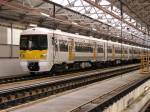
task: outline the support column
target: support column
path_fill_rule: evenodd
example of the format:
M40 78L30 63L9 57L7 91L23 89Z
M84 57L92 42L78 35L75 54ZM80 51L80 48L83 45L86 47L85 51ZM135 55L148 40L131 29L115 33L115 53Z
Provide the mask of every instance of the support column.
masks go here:
M10 58L14 57L13 56L13 24L11 24L11 38L10 51Z

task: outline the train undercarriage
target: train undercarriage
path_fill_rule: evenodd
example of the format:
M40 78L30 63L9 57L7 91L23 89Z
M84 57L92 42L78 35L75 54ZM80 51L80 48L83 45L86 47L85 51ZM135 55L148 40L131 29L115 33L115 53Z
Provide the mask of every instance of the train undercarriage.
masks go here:
M94 62L88 61L77 61L73 63L68 63L70 64L63 62L65 63L59 64L55 64L49 72L51 74L62 72L75 71L85 69L89 69L89 68L93 69L104 68L117 66L131 64L139 63L140 61L140 59L134 59L130 60L121 60L105 61L98 61Z

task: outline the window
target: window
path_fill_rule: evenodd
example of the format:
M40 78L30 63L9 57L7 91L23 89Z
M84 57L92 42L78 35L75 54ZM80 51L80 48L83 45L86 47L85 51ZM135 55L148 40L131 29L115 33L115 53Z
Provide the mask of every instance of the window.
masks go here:
M112 49L109 45L107 48L107 52L110 53L112 53Z
M121 50L118 46L115 50L115 53L120 54L121 54Z
M47 41L47 35L21 35L20 44L20 49L23 50L44 50L48 48Z
M76 52L93 52L93 48L91 44L87 43L77 42L75 42L75 48Z
M128 53L127 49L124 49L124 53L127 54L128 54Z
M68 42L65 40L59 40L59 45L60 51L67 52L68 52Z
M55 39L53 43L54 47L54 50L57 51L58 51L58 43L56 39Z
M130 51L130 54L133 54L133 49L128 50Z
M103 53L104 51L104 50L102 45L98 45L97 52L99 53Z

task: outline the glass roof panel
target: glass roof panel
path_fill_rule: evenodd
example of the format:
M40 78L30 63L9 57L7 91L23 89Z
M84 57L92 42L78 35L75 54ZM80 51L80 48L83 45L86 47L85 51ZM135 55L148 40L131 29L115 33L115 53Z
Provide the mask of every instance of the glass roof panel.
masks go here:
M95 7L90 7L92 6L83 0L51 0L54 2L69 8L71 8L71 9L91 17L105 23L106 24L116 27L117 29L121 29L121 23L120 25L121 21L117 19L116 19L110 15ZM106 0L100 0L99 2L101 6L108 10L112 12L120 17L120 10L114 6L112 7L110 6L110 2L109 2ZM138 31L138 30L132 27L125 23L122 23L123 28L122 30L127 33L131 33L131 31L133 35L138 35L142 37L143 38L144 38L143 33ZM124 12L124 17L128 19L125 19L132 24L135 25L136 23L134 19L130 17L125 13ZM72 2L73 6L68 5L71 4ZM106 7L107 5L107 9ZM139 26L140 28L140 25Z

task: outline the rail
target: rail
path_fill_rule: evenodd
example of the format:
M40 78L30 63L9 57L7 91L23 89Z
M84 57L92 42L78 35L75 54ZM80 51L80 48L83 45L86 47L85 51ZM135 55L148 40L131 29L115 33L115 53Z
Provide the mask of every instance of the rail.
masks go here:
M43 98L52 95L69 90L77 88L83 86L93 83L110 78L116 76L123 75L121 74L126 73L135 70L139 69L139 66L135 67L136 66L129 66L131 67L126 67L122 69L122 67L111 70L109 70L98 72L92 73L76 76L71 77L62 79L56 81L48 82L38 83L31 85L18 87L4 90L0 91L0 108L1 110L4 109L17 105L18 105L31 101L41 98Z
M102 111L106 108L108 107L115 102L116 102L124 96L126 95L133 90L138 87L145 82L150 79L150 76L146 76L148 77L144 77L143 79L138 80L134 80L130 83L119 87L120 88L116 88L116 89L111 91L106 94L104 94L104 95L94 99L78 107L77 107L71 111L69 112L86 112L84 111L89 112L97 112L96 110ZM93 104L95 105L90 107L89 105L91 105ZM149 112L147 111L140 111L143 112ZM88 109L87 107L88 105Z
M62 77L66 75L73 74L71 73L80 74L86 73L85 74L88 72L88 73L91 72L91 73L97 71L105 70L110 69L110 70L113 69L117 69L123 67L121 68L132 67L132 66L135 67L139 66L139 64L130 64L132 65L127 65L119 67L115 66L116 67L109 67L101 69L97 69L93 70L92 69L88 69L77 71L63 73L59 74L55 74L55 76L50 75L45 73L43 74L33 75L27 74L13 75L0 78L0 84L5 84L9 83L18 82L30 80L39 79L49 77L53 77L55 78L57 76Z
M143 108L142 106L142 110L141 108L140 112L150 112L150 100L148 100L146 104L145 104Z

